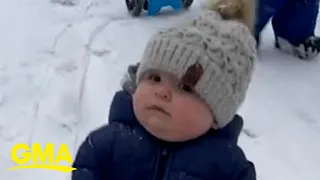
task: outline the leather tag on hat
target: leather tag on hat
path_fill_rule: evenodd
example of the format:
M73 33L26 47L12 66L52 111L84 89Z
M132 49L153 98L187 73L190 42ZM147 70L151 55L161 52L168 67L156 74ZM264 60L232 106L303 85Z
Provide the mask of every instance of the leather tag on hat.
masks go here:
M196 63L188 67L188 68L184 75L182 76L181 81L187 84L192 87L195 87L197 83L200 79L202 75L204 70L203 69L202 65L200 63L196 62Z

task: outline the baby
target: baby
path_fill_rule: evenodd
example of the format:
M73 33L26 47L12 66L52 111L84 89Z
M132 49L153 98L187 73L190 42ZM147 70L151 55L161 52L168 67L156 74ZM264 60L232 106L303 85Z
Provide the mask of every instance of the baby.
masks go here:
M246 24L237 17L224 16L223 12L234 12L224 8L232 8L232 1L250 2L248 0L228 0L226 4L220 3L218 8L212 8L197 18L179 26L160 31L153 36L147 45L142 59L137 66L132 66L128 69L131 75L123 85L123 90L116 93L110 108L108 125L99 128L90 133L78 150L73 167L77 168L72 174L72 180L256 180L256 173L253 163L247 160L242 150L237 144L238 137L242 127L243 119L235 113L244 100L252 75L256 58L256 44L251 32L250 25ZM238 17L240 13L235 13Z

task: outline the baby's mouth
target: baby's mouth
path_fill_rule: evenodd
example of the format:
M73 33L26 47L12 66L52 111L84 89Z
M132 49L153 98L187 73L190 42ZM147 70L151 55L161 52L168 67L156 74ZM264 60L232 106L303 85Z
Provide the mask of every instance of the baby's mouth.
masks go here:
M169 116L171 116L169 113L162 108L158 106L154 105L150 106L146 108L150 110L155 110L165 114Z

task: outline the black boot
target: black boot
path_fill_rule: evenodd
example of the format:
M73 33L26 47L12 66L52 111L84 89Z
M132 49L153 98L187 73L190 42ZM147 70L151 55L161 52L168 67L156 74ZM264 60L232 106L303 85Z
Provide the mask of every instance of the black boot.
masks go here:
M148 0L145 0L144 3L144 7L143 5L144 10L148 10Z
M305 60L310 60L316 57L320 52L320 37L316 36L311 36L304 41L304 42L297 44L293 44L282 38L278 36L276 36L275 45L276 48L282 51L284 51L288 53L290 53L299 58Z

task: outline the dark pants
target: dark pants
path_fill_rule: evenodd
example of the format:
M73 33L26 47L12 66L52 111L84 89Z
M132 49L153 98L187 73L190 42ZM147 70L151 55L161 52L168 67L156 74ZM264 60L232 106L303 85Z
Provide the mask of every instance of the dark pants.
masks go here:
M315 29L318 12L319 4L319 0L257 0L257 9L255 31L255 35L258 41L261 32L270 19L272 17L272 25L276 36L279 36L287 40L293 44L298 44L305 41L308 37L314 35L314 31Z

